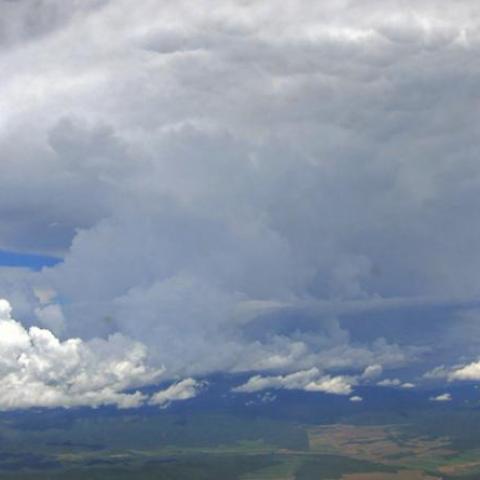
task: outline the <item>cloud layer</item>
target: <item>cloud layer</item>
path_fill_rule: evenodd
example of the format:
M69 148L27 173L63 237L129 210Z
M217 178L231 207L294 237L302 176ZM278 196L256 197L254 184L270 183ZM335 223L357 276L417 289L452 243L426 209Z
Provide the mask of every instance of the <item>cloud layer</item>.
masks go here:
M379 365L372 377L388 370L458 362L459 344L472 358L460 360L466 365L478 356L474 313L466 315L480 293L477 278L480 267L478 197L480 182L477 139L480 32L480 7L466 0L440 6L432 0L382 1L263 1L142 1L133 11L128 0L61 0L10 2L0 0L0 109L1 188L0 193L0 248L63 256L64 263L37 273L9 269L0 271L0 295L10 299L17 313L30 325L38 324L54 333L4 324L29 346L25 354L33 359L41 347L79 359L52 389L57 403L73 404L82 394L80 384L69 386L66 378L90 367L93 341L109 352L104 365L125 360L134 371L150 372L165 366L165 378L188 378L213 372L257 371L263 381L285 383L291 374L318 369L322 376L312 380L325 389L349 390L329 383L349 372L356 377L369 365ZM98 382L98 398L88 401L93 405L111 388L111 402L121 404L118 394L137 380L128 376L119 380L113 373ZM420 311L413 328L394 312L414 306L427 309L447 305L442 323ZM49 386L47 380L28 369L25 378ZM469 325L469 335L459 334L456 321ZM381 327L371 319L379 312L385 312ZM14 399L11 404L28 405L27 399Z

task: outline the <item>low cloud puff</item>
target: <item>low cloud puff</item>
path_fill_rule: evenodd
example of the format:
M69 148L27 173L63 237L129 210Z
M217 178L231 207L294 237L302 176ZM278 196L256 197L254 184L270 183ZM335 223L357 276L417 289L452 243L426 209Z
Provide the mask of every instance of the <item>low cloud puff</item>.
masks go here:
M390 379L388 378L377 382L376 386L387 387L397 387L405 389L411 389L415 388L416 384L409 382L403 382L399 379L398 378Z
M480 361L475 361L468 364L452 366L453 367L447 367L443 365L435 368L425 373L424 378L428 380L448 380L449 382L460 381L480 381Z
M28 330L11 317L11 308L7 301L0 299L0 382L2 386L0 394L0 410L35 407L61 407L115 405L121 408L139 407L147 398L139 390L132 393L125 392L158 381L164 371L149 368L146 364L147 350L142 344L130 340L119 334L113 335L106 340L96 339L86 342L77 338L61 341L48 330L32 327Z
M448 376L449 380L453 381L454 380L465 380L476 381L480 380L480 361L476 361L459 368L457 368L450 372Z
M296 372L285 376L274 376L266 377L259 375L253 376L244 384L233 389L234 392L241 393L251 393L269 389L303 390L309 392L320 392L341 395L348 395L352 392L352 388L357 382L353 377L322 375L318 368L313 368L309 370Z
M188 378L173 384L166 389L155 393L150 399L148 403L151 405L156 405L165 408L175 401L179 401L191 399L196 397L201 389L205 387L204 382L199 382L192 378Z
M452 397L450 393L445 393L437 396L431 397L430 400L436 402L448 402L452 400Z
M358 403L363 402L363 398L359 396L353 396L349 398L350 402L354 403Z

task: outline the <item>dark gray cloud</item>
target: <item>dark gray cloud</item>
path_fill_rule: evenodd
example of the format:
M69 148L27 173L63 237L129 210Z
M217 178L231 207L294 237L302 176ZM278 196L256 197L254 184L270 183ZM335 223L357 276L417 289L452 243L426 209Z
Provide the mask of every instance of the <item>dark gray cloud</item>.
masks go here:
M107 3L108 0L91 0L62 2L58 0L0 0L1 13L0 22L0 47L14 47L40 38L66 27L77 17L85 15Z
M170 375L193 375L215 371L270 370L283 374L312 368L361 371L370 364L402 369L428 357L431 364L453 358L464 340L456 332L457 321L473 325L475 315L458 311L478 296L479 247L478 196L480 177L477 146L480 8L468 0L445 6L432 1L258 2L241 1L161 2L151 0L134 6L127 2L1 2L0 7L10 21L0 52L2 117L0 124L3 187L0 191L0 247L64 255L65 263L36 275L17 272L20 293L11 301L31 322L38 321L66 336L77 335L86 339L118 331L148 346L153 364L164 365ZM39 306L32 289L55 289L57 307ZM398 309L410 307L414 320L404 322ZM6 297L13 290L0 276ZM432 345L429 327L439 341Z

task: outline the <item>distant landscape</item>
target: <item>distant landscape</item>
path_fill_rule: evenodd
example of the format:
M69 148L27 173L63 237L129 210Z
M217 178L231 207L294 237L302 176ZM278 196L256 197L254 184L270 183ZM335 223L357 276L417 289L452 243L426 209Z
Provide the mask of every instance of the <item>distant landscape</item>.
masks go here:
M302 480L454 480L474 480L480 477L480 398L475 401L477 389L471 385L455 389L456 403L432 407L428 400L429 392L404 392L393 389L370 388L363 391L365 402L354 405L347 400L322 394L284 393L266 406L256 396L226 395L215 402L208 391L199 397L163 410L145 408L133 411L102 408L96 410L82 409L65 410L61 409L3 413L0 417L1 452L0 457L0 479L109 479ZM216 379L215 396L223 388L228 393L229 381ZM385 402L383 412L374 405L382 397Z

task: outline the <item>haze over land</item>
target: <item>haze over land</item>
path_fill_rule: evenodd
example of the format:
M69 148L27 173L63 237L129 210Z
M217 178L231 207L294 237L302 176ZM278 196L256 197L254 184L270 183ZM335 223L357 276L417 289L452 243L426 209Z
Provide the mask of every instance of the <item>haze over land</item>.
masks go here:
M0 409L113 405L130 408L189 399L206 390L211 374L249 374L231 388L233 394L298 390L344 396L358 404L364 400L357 390L363 386L393 387L404 391L435 384L432 404L452 401L451 386L459 382L480 380L479 238L478 205L480 178L478 127L480 68L480 6L472 1L438 2L426 0L308 1L235 1L81 0L0 0L0 247L6 257L0 277L0 319L0 382L9 387L0 393ZM13 267L8 252L44 256L44 269L28 261Z

